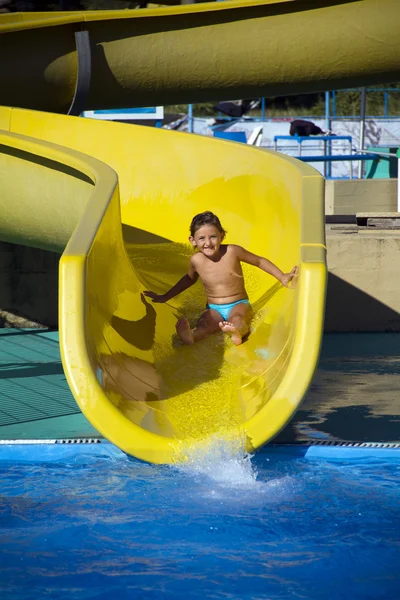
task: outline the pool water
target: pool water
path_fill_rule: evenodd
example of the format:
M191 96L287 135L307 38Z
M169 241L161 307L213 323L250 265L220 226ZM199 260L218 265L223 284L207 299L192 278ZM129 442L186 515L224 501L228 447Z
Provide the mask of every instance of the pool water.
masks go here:
M191 463L181 468L144 464L117 452L112 456L85 453L85 449L66 460L49 462L0 462L0 596L2 600L43 599L165 599L195 598L255 600L266 599L395 600L400 597L400 521L399 490L400 458L357 454L357 458L308 458L304 451L268 448L251 458L239 452L232 456L221 447L214 448L209 456L193 457Z

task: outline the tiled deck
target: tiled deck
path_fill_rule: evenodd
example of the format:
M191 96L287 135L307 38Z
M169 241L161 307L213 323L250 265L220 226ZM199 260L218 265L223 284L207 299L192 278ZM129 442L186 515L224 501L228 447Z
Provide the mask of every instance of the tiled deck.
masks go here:
M64 375L59 352L58 333L40 330L0 329L0 439L52 439L76 437L98 437L99 435L83 416L70 391Z

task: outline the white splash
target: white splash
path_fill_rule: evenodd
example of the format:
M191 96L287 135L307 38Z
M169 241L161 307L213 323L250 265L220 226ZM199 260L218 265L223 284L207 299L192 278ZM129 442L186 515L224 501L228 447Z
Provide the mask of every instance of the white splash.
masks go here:
M258 485L257 478L257 472L251 462L252 456L244 451L242 440L229 440L218 438L211 438L205 443L191 447L186 453L188 459L186 463L179 466L180 470L195 475L205 476L224 487L235 488L239 487L247 489Z

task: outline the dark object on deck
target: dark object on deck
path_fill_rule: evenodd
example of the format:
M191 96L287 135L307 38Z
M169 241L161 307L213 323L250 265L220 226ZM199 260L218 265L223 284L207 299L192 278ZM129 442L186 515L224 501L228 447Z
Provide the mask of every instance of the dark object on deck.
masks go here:
M325 133L320 127L316 126L313 122L300 119L295 119L297 120L292 121L290 125L290 130L289 132L291 136L304 136L304 137L312 135L322 135Z
M352 224L357 225L357 222L356 215L339 215L335 214L337 215L325 215L325 223L328 224Z
M225 115L230 117L239 118L243 116L258 106L260 102L257 98L256 100L242 100L238 102L221 102L217 104L214 108Z
M387 212L385 213L359 213L356 215L357 225L382 230L386 229L389 230L400 229L400 212Z

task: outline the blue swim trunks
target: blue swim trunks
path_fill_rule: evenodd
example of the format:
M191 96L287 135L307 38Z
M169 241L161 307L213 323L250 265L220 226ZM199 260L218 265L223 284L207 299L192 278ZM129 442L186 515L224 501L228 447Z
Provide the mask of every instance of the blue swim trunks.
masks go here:
M247 299L244 299L228 304L207 304L206 308L214 310L220 313L220 314L224 320L225 321L229 320L228 319L229 314L234 306L241 304L246 304L250 305L250 303Z

